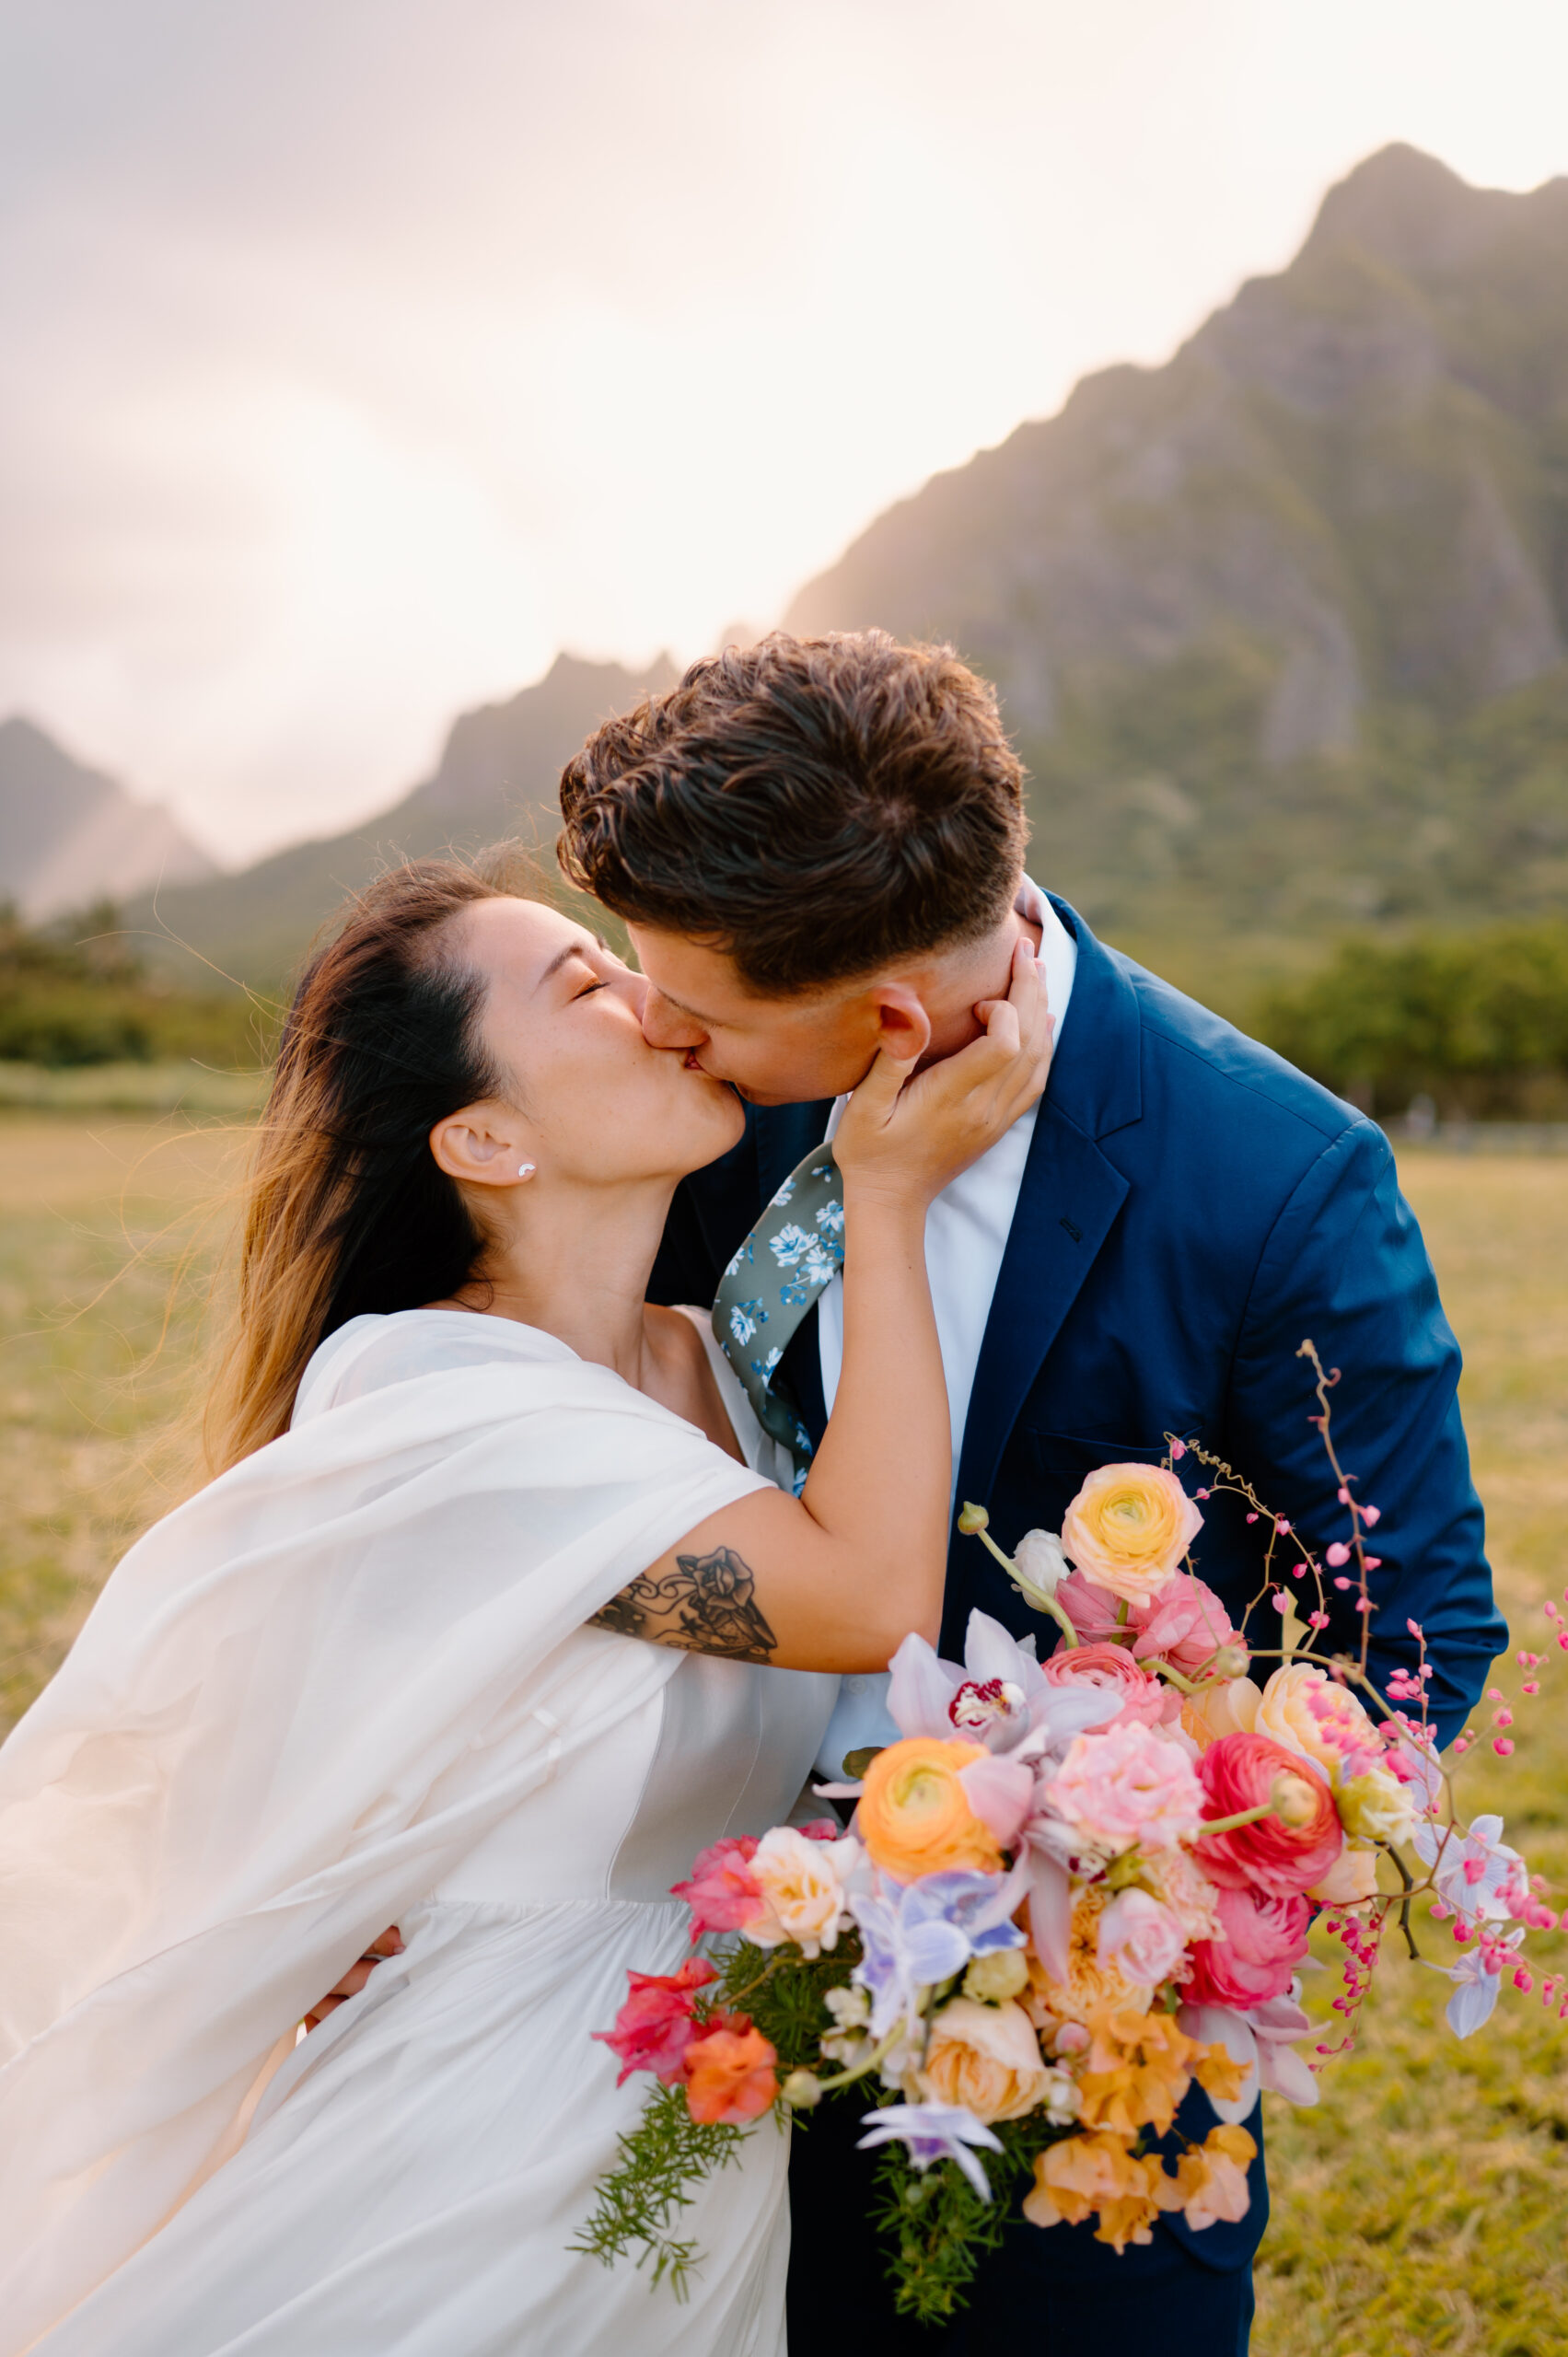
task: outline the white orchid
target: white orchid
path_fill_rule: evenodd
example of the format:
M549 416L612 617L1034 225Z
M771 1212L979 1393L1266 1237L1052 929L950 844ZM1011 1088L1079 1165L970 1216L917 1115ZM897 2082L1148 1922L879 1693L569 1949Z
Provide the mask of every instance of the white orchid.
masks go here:
M1296 1978L1289 1992L1242 2012L1213 2004L1182 2004L1178 2014L1179 2026L1203 2044L1221 2044L1233 2061L1246 2068L1248 2075L1237 2096L1228 2100L1211 2094L1208 2100L1218 2117L1227 2124L1239 2125L1252 2113L1263 2087L1301 2107L1317 2104L1319 2081L1295 2049L1295 2043L1313 2026L1300 2002L1301 1981Z
M1121 1711L1121 1699L1094 1686L1053 1686L1046 1679L1036 1657L1033 1634L1020 1643L999 1622L977 1610L970 1614L963 1666L943 1660L918 1634L906 1638L894 1657L887 1706L903 1736L974 1740L999 1756L1022 1751L1031 1759L1062 1753L1074 1735L1106 1723Z
M1513 1912L1512 1898L1526 1879L1525 1863L1519 1853L1500 1840L1504 1820L1494 1813L1476 1817L1468 1830L1418 1821L1411 1838L1419 1857L1431 1869L1438 1895L1467 1924L1506 1920Z

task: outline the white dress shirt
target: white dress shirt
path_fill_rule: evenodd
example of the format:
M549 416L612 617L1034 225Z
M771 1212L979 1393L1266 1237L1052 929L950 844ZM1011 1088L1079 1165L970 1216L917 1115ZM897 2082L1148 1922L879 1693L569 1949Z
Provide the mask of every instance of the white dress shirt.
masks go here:
M961 1446L983 1337L1035 1127L1039 1105L1030 1108L997 1143L943 1190L929 1208L925 1234L926 1259L950 1411L953 1469L950 1505L955 1503ZM846 1676L817 1762L826 1777L838 1778L845 1751L898 1739L898 1732L884 1705L889 1678L883 1676ZM1040 962L1059 1045L1074 978L1077 946L1041 890L1026 877L1016 903L1018 913L1041 928ZM831 1412L842 1366L843 1329L842 1280L836 1276L819 1297L818 1311L821 1377L825 1404ZM832 1138L848 1100L842 1097L835 1103L826 1132Z

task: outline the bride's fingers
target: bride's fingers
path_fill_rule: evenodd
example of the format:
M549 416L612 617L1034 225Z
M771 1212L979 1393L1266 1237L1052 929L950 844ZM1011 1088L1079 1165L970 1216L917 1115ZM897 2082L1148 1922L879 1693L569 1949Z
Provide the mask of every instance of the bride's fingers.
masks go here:
M921 1051L917 1046L907 1057L900 1058L885 1046L879 1050L873 1065L853 1093L851 1102L864 1116L887 1120L918 1062Z

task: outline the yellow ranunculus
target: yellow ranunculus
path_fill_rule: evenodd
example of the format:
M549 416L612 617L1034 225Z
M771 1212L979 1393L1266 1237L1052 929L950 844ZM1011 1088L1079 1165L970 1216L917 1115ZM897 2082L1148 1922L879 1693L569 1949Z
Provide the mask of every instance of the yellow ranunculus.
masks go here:
M1063 1550L1081 1575L1132 1604L1144 1604L1161 1593L1174 1576L1202 1527L1203 1518L1173 1473L1162 1468L1132 1463L1101 1467L1089 1475L1066 1511L1062 1532Z
M985 1756L982 1746L919 1736L896 1743L878 1753L866 1771L858 1807L857 1830L876 1865L904 1882L950 1867L995 1872L1002 1865L1002 1853L993 1834L971 1808L958 1774L966 1765Z
M1010 2001L993 2006L959 1996L949 2003L933 2019L924 2063L917 2074L917 2091L912 2099L965 2107L984 2123L1022 2117L1041 2103L1050 2079L1032 2025L1020 2005Z

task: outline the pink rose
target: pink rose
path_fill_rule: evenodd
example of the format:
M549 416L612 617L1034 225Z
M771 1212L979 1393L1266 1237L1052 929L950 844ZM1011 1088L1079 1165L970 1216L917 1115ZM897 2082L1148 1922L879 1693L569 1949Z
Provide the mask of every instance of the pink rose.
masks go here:
M743 1928L766 1911L766 1902L760 1884L749 1869L759 1845L754 1836L726 1837L701 1852L689 1878L672 1887L672 1895L686 1899L692 1912L691 1937L694 1944L705 1933L723 1933Z
M672 2084L682 2076L688 2049L697 2031L691 2015L694 1992L716 1978L714 1968L702 1958L686 1961L673 1976L655 1976L628 1971L630 1993L610 2031L592 2034L595 2038L609 2045L622 2061L617 2086L634 2071L647 2070Z
M1184 1748L1136 1723L1074 1736L1058 1771L1044 1790L1048 1803L1091 1842L1115 1855L1139 1843L1150 1848L1168 1847L1196 1833L1202 1821L1203 1790Z
M1057 1587L1056 1601L1065 1610L1083 1645L1116 1640L1120 1636L1132 1636L1141 1624L1141 1614L1131 1605L1122 1612L1123 1600L1075 1571Z
M1132 1649L1136 1658L1160 1657L1189 1676L1206 1667L1221 1646L1246 1647L1219 1598L1206 1584L1191 1573L1182 1573L1146 1614L1138 1615L1138 1633Z
M1129 1641L1135 1660L1161 1657L1189 1676L1205 1667L1222 1644L1245 1649L1245 1643L1233 1626L1222 1603L1205 1583L1183 1569L1159 1596L1126 1605L1114 1593L1075 1572L1058 1589L1057 1601L1064 1608L1084 1647L1101 1642Z
M1081 1643L1077 1648L1068 1648L1064 1642L1042 1666L1042 1675L1051 1686L1090 1685L1120 1696L1123 1707L1112 1725L1135 1723L1153 1727L1179 1715L1180 1696L1152 1674L1139 1668L1125 1648L1109 1643Z
M1181 1992L1186 2003L1219 2004L1244 2011L1289 1991L1295 1965L1306 1952L1311 1909L1305 1898L1295 1895L1269 1898L1242 1889L1220 1888L1215 1895L1222 1937L1194 1944L1191 1973Z
M1127 1980L1154 1989L1173 1976L1186 1956L1186 1937L1175 1911L1144 1890L1132 1887L1118 1893L1100 1914L1098 1933L1098 1955L1102 1965L1116 1965Z

